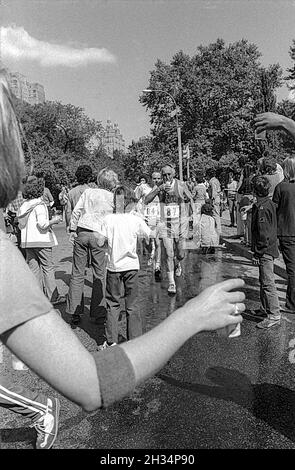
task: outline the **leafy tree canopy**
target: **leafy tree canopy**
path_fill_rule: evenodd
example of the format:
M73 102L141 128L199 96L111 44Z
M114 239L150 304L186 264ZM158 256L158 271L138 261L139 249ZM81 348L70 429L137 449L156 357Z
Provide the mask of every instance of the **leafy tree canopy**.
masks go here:
M237 162L241 156L255 161L264 149L254 138L253 118L257 111L274 110L276 105L275 92L282 82L282 71L278 63L265 68L260 64L261 55L256 45L244 39L228 45L220 38L214 43L198 47L196 53L191 57L182 51L175 54L169 65L158 59L151 73L148 88L154 92L141 94L140 101L150 113L152 141L150 153L154 150L166 155L178 166L177 139L175 114L178 113L183 145L189 143L191 151L191 169L204 169L217 164L224 165L233 160Z

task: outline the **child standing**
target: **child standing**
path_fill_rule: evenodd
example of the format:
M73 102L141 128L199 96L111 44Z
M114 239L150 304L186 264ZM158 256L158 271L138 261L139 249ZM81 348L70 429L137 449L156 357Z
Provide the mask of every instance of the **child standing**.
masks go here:
M274 273L274 258L279 257L277 242L277 229L276 206L269 197L270 183L266 177L262 176L257 176L253 181L253 188L257 201L253 206L252 211L252 240L253 264L259 266L260 298L260 311L257 316L267 316L264 320L256 325L257 327L265 329L279 325L281 316L278 296L275 284Z
M133 191L126 187L120 186L116 188L114 195L114 214L109 214L104 218L104 222L102 226L101 234L97 234L98 243L101 247L106 241L108 245L107 278L106 283L107 321L106 322L106 340L102 347L103 349L107 347L118 343L118 327L120 311L120 303L122 288L123 285L126 308L127 322L127 340L140 336L142 333L142 323L140 313L137 305L139 261L137 253L137 238L141 236L148 239L151 233L150 229L141 217L130 213L135 207L137 200Z

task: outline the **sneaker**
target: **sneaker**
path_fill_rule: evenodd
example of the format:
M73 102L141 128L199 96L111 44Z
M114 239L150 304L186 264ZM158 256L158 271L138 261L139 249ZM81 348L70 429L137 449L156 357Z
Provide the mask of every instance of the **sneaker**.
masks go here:
M201 249L201 253L205 255L215 254L215 247L203 246Z
M267 313L260 309L257 309L253 310L245 311L245 314L251 315L257 318L267 318Z
M47 398L47 409L44 415L36 421L32 423L30 427L36 428L37 435L37 439L35 445L36 449L50 449L53 445L57 437L59 420L60 404L59 400L57 398L51 399Z
M175 276L180 277L182 273L182 268L180 262L176 267L175 272Z
M256 325L258 328L265 329L280 325L280 319L276 320L271 319L267 318L261 322Z
M101 345L100 344L97 348L97 351L101 351L107 349L109 347L111 347L116 345L118 344L114 342L110 344L106 341Z
M81 316L78 314L73 314L70 322L72 326L73 325L75 326L81 323Z
M176 294L176 287L175 283L171 282L173 283L169 283L168 289L168 293L172 294Z
M154 274L155 280L156 282L160 282L161 280L161 272L160 268L156 268L158 269L155 269Z
M151 256L148 260L147 265L150 266L153 264L153 259Z
M56 300L51 302L53 306L55 306L66 302L66 298L65 296L59 295L57 299Z

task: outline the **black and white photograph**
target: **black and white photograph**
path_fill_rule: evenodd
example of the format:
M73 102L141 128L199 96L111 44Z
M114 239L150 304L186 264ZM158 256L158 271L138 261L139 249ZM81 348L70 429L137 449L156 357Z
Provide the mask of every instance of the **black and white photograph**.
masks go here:
M208 466L209 460L226 463L229 455L215 452L238 449L247 460L246 450L295 449L295 0L0 0L0 451L31 450L21 458L39 456L37 450L50 449L51 458L58 451L78 451L97 465L112 465L136 469L150 465Z

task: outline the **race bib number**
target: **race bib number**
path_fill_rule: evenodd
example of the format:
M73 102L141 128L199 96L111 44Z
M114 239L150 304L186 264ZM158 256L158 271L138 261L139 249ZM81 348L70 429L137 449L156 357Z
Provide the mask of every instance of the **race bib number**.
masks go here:
M144 216L147 218L159 218L160 216L160 209L159 204L150 204L144 207Z
M167 218L172 219L179 219L179 205L174 205L170 204L172 205L165 205L164 208L164 216L167 220Z

